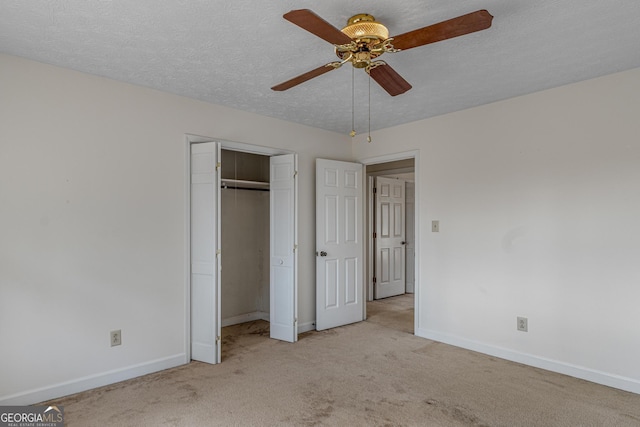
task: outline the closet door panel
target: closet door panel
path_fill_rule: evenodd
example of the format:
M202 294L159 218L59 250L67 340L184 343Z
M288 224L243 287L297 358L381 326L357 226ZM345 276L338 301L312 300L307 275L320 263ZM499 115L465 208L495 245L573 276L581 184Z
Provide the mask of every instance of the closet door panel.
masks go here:
M272 338L290 342L297 342L297 286L296 203L296 192L297 188L296 177L296 155L272 156L270 167L270 277L270 334Z

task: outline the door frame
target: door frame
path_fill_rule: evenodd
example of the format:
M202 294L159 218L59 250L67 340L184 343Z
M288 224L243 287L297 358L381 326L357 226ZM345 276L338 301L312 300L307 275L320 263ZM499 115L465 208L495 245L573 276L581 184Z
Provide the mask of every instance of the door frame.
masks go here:
M401 160L414 159L415 204L414 208L415 222L414 226L415 260L420 259L420 194L420 181L419 164L420 150L409 151L379 156L356 160L366 166L391 162ZM372 241L370 233L370 216L363 221L365 239L366 249L365 247L366 259L366 268L367 290L372 284L372 279L375 273L369 256L373 254ZM420 294L421 280L420 275L419 262L414 262L414 277L415 281L414 292L414 334L418 330L420 314ZM370 215L373 201L369 190L370 182L367 173L363 173L363 182L364 188L368 188L367 195L363 209L369 208ZM366 304L364 304L365 316L366 319Z
M184 243L184 309L185 315L184 324L185 336L184 343L185 365L191 361L191 249L191 148L192 144L211 142L216 142L220 144L221 149L243 152L254 154L269 156L289 154L298 154L294 151L231 141L199 135L191 134L185 134L185 138L183 150L184 156L184 234L185 238ZM298 240L297 202L296 201L295 208L294 241ZM298 258L296 252L295 261L295 275L294 280L297 284L298 266L297 268Z

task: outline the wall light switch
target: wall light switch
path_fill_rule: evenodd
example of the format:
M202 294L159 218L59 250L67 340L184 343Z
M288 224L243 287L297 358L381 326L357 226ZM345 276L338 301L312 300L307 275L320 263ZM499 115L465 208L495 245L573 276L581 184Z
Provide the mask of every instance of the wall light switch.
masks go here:
M433 220L432 223L432 232L439 232L439 220Z

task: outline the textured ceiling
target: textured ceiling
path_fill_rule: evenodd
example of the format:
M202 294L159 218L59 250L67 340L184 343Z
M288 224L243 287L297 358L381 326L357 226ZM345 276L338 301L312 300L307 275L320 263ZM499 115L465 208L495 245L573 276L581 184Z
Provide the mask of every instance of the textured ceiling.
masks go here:
M336 59L331 45L281 18L291 9L309 8L340 29L356 13L370 13L387 26L392 36L484 8L495 16L491 29L398 53L387 53L382 57L413 86L413 90L392 98L373 81L371 85L371 129L375 130L640 66L640 0L562 0L476 0L322 1L137 0L1 0L0 5L0 52L2 52L277 118L344 133L351 131L352 109L352 67L344 67L284 92L272 92L269 87ZM355 70L356 131L365 132L368 124L369 79L363 70Z

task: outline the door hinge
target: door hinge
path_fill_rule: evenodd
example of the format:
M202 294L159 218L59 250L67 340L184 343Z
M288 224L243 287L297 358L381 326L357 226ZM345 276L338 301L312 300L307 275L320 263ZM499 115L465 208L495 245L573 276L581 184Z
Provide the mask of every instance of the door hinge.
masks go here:
M298 174L298 173L297 169L296 171L294 171L293 177L296 178Z
M297 325L298 319L296 318L298 317L294 318L294 326Z
M373 283L377 283L377 281L376 277L373 277Z
M377 233L375 232L374 231L373 236L374 239L377 238Z
M220 170L221 166L221 162L217 162L216 165L215 170L216 168L216 171Z
M296 253L294 252L298 249L298 245L296 243L293 248L293 252Z
M216 341L217 343L220 342L221 338L220 336L216 336Z
M375 186L373 189L373 193L376 194L377 193L377 189Z

